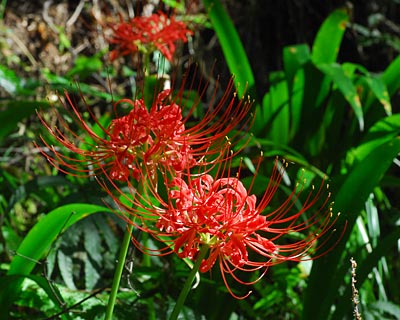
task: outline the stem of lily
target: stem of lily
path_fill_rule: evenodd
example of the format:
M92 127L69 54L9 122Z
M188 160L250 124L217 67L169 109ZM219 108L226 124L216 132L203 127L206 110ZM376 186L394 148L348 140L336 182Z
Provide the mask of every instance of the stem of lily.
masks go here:
M111 320L112 318L113 312L118 291L121 278L124 268L127 254L131 240L131 233L133 229L133 224L128 224L122 241L118 258L118 261L114 275L111 291L109 297L106 313L105 320Z
M105 320L112 320L112 316L121 279L125 264L126 258L131 240L131 236L134 226L132 223L128 223L121 245L117 264L114 275L113 280L112 286L108 301L106 312ZM137 188L136 193L141 194L145 191L145 186L140 182ZM145 177L142 178L145 179Z
M202 261L203 259L206 255L209 248L207 245L203 245L203 247L201 248L196 261L195 262L191 271L188 276L180 294L173 310L169 318L169 320L175 320L178 318L179 314L183 307L187 296L191 288L192 284L199 269Z

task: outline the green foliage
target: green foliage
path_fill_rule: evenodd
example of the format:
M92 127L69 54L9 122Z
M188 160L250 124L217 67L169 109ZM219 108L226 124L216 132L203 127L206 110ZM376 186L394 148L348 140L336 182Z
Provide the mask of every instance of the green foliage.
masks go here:
M235 83L239 96L243 96L246 93L255 93L255 82L253 74L246 54L236 30L229 16L223 7L219 0L203 0L204 4L213 27L218 36L218 38L225 56L226 62L229 67L232 74L233 74Z
M288 181L294 183L298 177L307 178L306 188L311 188L321 177L328 176L334 204L333 215L340 213L335 232L330 239L333 250L313 262L288 263L270 268L262 281L251 287L253 293L246 300L236 301L227 292L218 270L202 276L199 286L192 291L181 315L182 319L318 319L348 319L352 317L350 258L357 260L357 280L362 314L367 319L392 319L399 316L400 291L395 280L399 275L398 248L400 212L398 205L400 179L393 163L400 152L400 117L393 99L400 86L400 56L395 59L381 74L372 73L362 65L338 60L341 44L350 20L348 12L341 10L333 11L321 26L312 45L297 44L284 47L282 55L283 69L268 74L269 86L260 100L255 94L257 85L246 54L232 21L219 0L203 0L207 15L217 35L239 95L248 94L254 99L255 120L243 160L233 160L233 170L244 164L253 172L260 149L268 157L278 156L296 164L287 167ZM2 149L0 168L1 259L0 272L0 319L48 318L75 319L103 319L121 236L124 230L123 223L103 201L96 182L74 177L65 177L47 164L32 143L43 130L34 115L37 109L47 110L51 104L40 96L41 80L23 78L8 66L0 64L0 88L7 96L0 101L0 145ZM170 314L190 268L177 257L150 257L133 248L127 261L115 310L115 319L162 319ZM39 71L49 90L71 92L74 98L82 95L98 107L99 123L92 126L95 133L102 133L100 125L107 127L111 121L110 103L123 96L123 90L112 93L93 83L92 76L104 83L120 73L127 78L134 78L138 73L127 64L120 71L104 64L105 50L96 54L77 56L68 72L61 76L46 68ZM261 166L256 182L247 177L243 182L256 194L261 194L269 180L270 166ZM160 87L159 79L148 75L144 94L146 101L152 101L155 88ZM177 10L185 21L203 20L204 15L186 16L181 2L171 0L166 3ZM193 90L179 95L182 105L201 104L197 91ZM59 46L63 53L73 46L63 29L58 28ZM132 236L154 249L161 245L135 229ZM188 125L205 115L201 107L194 110ZM240 284L232 284L234 293L245 294L248 288ZM136 85L124 83L129 93L136 93ZM290 190L283 184L279 190L284 198ZM26 172L27 162L33 169ZM251 280L258 276L246 275ZM84 141L92 143L91 137Z
M381 274L381 280L375 284L365 276L380 266L385 256L389 254L389 248L394 248L398 237L398 230L393 224L385 225L387 236L383 237L379 224L372 222L382 219L386 222L389 218L370 196L378 193L386 199L387 189L381 186L383 181L391 177L392 163L400 151L399 128L400 121L398 114L392 115L392 97L399 87L400 66L398 57L382 74L373 74L362 66L352 63L338 63L337 59L342 40L349 18L348 13L342 10L336 10L326 19L319 30L311 49L306 45L292 45L283 49L284 70L273 72L269 75L270 88L261 101L256 101L256 119L252 130L254 134L254 145L260 146L267 155L279 155L306 166L316 173L323 172L329 175L333 189L334 211L342 213L336 227L338 236L331 239L333 245L339 241L333 251L313 262L304 301L303 319L328 319L333 305L336 309L332 319L341 319L352 315L349 269L350 256L356 256L361 273L357 283L362 297L368 291L362 287L384 286L383 279L390 279L390 274ZM373 239L371 253L363 255L351 244L355 235L361 235L362 229L356 221L365 215L364 209L371 213L364 218L369 230L366 234ZM361 301L366 315L380 313L375 306L382 302L372 294L368 299ZM385 296L383 301L388 301L387 308L380 311L381 318L386 314L395 314L396 306ZM263 301L279 302L279 294L275 292L264 295ZM233 46L221 40L225 56L233 54ZM394 179L390 189L396 188L398 195L399 181ZM238 69L228 64L232 73L236 74ZM216 32L221 39L219 27L215 26ZM385 251L380 250L382 241L385 245ZM391 298L396 298L396 291L392 291Z

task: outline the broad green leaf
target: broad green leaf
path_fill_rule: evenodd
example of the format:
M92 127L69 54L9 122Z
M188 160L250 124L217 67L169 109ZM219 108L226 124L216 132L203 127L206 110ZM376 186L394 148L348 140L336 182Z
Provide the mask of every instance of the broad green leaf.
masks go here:
M355 164L349 173L345 178L334 198L334 212L342 212L342 217L338 222L336 228L340 232L343 228L347 219L347 228L342 238L333 251L313 262L312 270L304 300L303 319L327 319L340 285L344 278L344 274L338 272L338 268L341 264L341 259L345 249L346 244L359 212L363 206L369 195L378 184L400 151L400 138L396 138L381 144L372 150L360 161ZM335 187L335 178L331 184ZM343 180L340 176L337 180Z
M89 255L94 261L100 265L101 265L102 260L101 249L101 239L99 233L99 231L93 221L89 220L87 220L85 224L84 241L84 245L85 249Z
M52 211L42 218L30 231L24 239L17 251L16 255L12 260L8 274L20 274L22 275L30 273L38 261L44 257L50 249L52 244L62 232L78 221L94 213L101 212L112 212L109 208L88 204L70 204L58 208Z
M369 253L365 259L361 260L357 258L357 287L361 287L364 282L373 269L378 263L381 258L388 255L392 249L396 246L400 237L400 228L396 228L390 233L382 237L378 241L376 246L371 253ZM351 297L352 293L351 290L351 286L348 284L344 293L341 298L342 303L338 305L332 318L333 319L343 319L346 311L351 309L351 303L352 305Z
M240 98L247 92L255 99L255 82L253 73L244 48L237 32L229 16L219 0L202 0L209 16L210 20L217 35L230 71L234 76L234 82Z
M362 75L369 76L370 74L368 70L363 66L359 64L353 63L345 62L341 65L347 77L352 78L354 78L356 75L356 71L360 72Z
M73 278L73 263L72 258L68 255L64 254L61 250L57 252L57 257L59 269L62 277L66 285L69 289L76 290L76 287Z
M383 81L386 85L388 90L389 96L392 96L400 87L400 54L386 69L383 73L382 75L382 79Z
M49 251L53 243L60 234L77 222L86 217L94 213L101 212L112 212L109 208L88 204L80 204L71 204L60 207L52 211L42 218L30 231L26 236L19 247L10 265L8 275L29 275L35 266ZM12 290L9 290L7 297L15 297L21 287L22 280L12 286ZM7 315L10 304L6 301L0 300L0 304L3 308L1 313ZM0 296L1 299L5 296Z
M330 64L321 64L317 66L322 72L329 76L336 85L351 106L358 120L360 129L362 131L364 127L364 120L362 107L360 99L357 92L356 88L350 78L346 76L344 71L341 66L335 63Z
M391 317L387 319L398 319L400 314L400 306L392 302L388 301L379 300L368 306L372 309L380 310L378 311L382 314L385 313L389 314L394 317L393 318Z
M384 143L390 142L391 140L400 135L400 114L395 114L395 115L384 118L373 125L365 136L362 143L358 147L353 149L348 152L347 162L350 163L355 160L355 161L359 161L363 159L378 146Z
M98 218L96 217L95 221L97 228L101 230L103 234L104 238L105 241L108 247L107 252L112 256L114 256L117 252L119 248L119 244L118 240L116 236L110 227L110 224L106 221L106 217L100 216Z
M20 101L14 100L12 101L7 101L1 106L0 104L0 124L1 122L0 131L0 140L5 138L7 136L13 131L16 131L18 127L18 122L22 121L35 113L37 109L41 108L46 109L49 107L49 103L46 101Z
M357 78L361 78L367 85L366 87L362 81L357 83L360 91L360 96L363 101L364 110L367 110L372 103L377 99L384 108L387 115L391 115L392 109L389 93L386 84L383 80L381 75L374 75L369 72L364 66L358 64L352 63L343 63L342 68L348 78L353 79L353 83ZM362 95L366 90L364 99L362 99ZM356 71L361 74L357 77ZM369 87L370 91L368 90L367 86Z
M301 67L296 73L293 80L292 86L291 93L289 91L289 104L291 120L290 127L290 131L289 140L292 140L296 135L301 127L302 123L301 122L303 102L304 97L305 79L305 70Z
M307 113L307 118L314 120L311 122L315 122L313 115L315 115L315 110L322 107L328 98L331 90L332 79L319 70L318 66L313 63L309 62L304 65L304 95L303 106L302 111L306 110L312 113Z
M92 264L90 259L86 259L84 262L85 278L85 288L88 290L92 290L95 286L97 282L100 278L100 274L98 273L96 269Z
M392 107L388 90L386 85L382 79L381 77L375 76L366 76L365 80L369 86L374 95L377 99L382 105L387 115L391 115L392 113Z
M317 34L316 38L314 41L312 49L312 59L315 64L326 63L332 63L336 61L339 51L342 40L349 18L348 14L343 9L339 9L330 14L326 20L323 23Z
M298 71L310 58L310 51L308 45L304 44L299 45L291 46L283 48L283 59L284 69L288 85L289 91L292 94L293 84L295 80L295 76Z
M8 294L13 291L15 286L19 286L23 281L25 279L29 279L37 283L38 286L41 287L56 306L59 306L60 312L62 309L62 304L65 302L57 287L51 284L46 278L42 276L32 275L7 275L0 277L0 301L5 302L10 305L16 301L12 301L12 295ZM7 314L3 308L1 313L0 311L0 319L3 320L9 319ZM62 318L70 319L70 317L65 314ZM2 304L2 308L6 305Z
M302 103L303 103L304 92L305 72L303 66L310 58L310 54L308 45L304 45L289 46L284 48L283 53L284 70L287 82L288 92L288 100L291 118L289 140L291 140L296 134L301 122Z
M288 101L288 91L287 84L283 72L278 72L274 73L271 73L270 78L271 85L269 93L264 96L263 103L263 108L266 122L269 124L268 132L269 131L268 137L276 143L281 144L287 144L289 140L290 115Z

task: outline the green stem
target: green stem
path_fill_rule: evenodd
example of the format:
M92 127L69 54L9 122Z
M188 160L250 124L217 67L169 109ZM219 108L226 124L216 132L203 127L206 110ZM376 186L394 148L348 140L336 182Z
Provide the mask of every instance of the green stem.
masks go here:
M128 224L127 229L124 235L123 241L122 241L118 258L118 261L114 275L112 286L109 298L107 307L105 320L111 320L112 318L114 308L117 295L122 274L124 269L126 258L131 240L131 235L133 228L133 224Z
M177 319L179 314L182 309L187 296L191 288L194 279L200 267L201 263L203 259L206 255L208 250L208 246L204 245L201 249L199 253L196 261L188 277L180 294L173 310L170 316L169 320L175 320Z

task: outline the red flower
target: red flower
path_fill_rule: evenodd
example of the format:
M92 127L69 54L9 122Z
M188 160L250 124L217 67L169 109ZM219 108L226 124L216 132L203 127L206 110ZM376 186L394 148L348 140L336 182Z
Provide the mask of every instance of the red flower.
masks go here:
M144 169L151 177L158 166L168 167L176 173L193 166L199 162L208 162L215 161L222 156L227 147L226 138L234 128L241 124L246 125L247 120L243 121L251 106L250 102L240 100L237 104L234 97L228 100L228 93L232 85L230 82L228 90L217 106L208 110L201 121L191 127L187 126L189 120L198 103L194 103L191 109L187 111L187 116L183 117L182 110L177 97L173 98L170 89L159 93L149 111L146 107L143 99L132 100L124 99L115 103L114 108L123 103L131 106L131 111L126 115L112 120L110 126L104 127L95 116L92 110L88 108L90 114L98 128L97 132L89 125L66 93L67 104L63 104L64 108L68 111L75 125L79 126L84 134L78 135L76 128L72 129L68 123L56 112L60 127L51 127L39 113L40 120L58 143L72 152L73 156L64 150L60 151L42 137L44 144L53 155L46 151L46 156L53 165L66 173L85 177L105 172L112 180L119 180L123 181L131 177L139 179Z
M255 195L249 193L238 178L214 178L210 175L175 177L167 186L168 198L165 202L150 184L146 187L151 191L153 199L137 196L136 200L126 199L132 203L127 205L114 198L123 211L133 215L126 220L167 245L158 252L143 247L137 240L132 239L136 246L145 252L155 254L166 254L174 252L180 257L195 260L202 246L209 246L209 252L199 268L201 272L209 271L217 262L223 279L229 292L236 298L243 298L249 296L239 297L232 292L226 277L227 273L237 281L248 285L256 282L266 273L267 267L287 261L298 261L317 258L332 248L326 248L320 252L328 237L320 243L316 241L330 231L337 218L332 218L332 212L327 204L329 195L324 198L323 183L317 191L311 190L299 209L300 198L304 185L297 186L286 200L275 209L271 209L271 201L279 187L283 173L277 164L264 193L258 201ZM237 278L236 271L255 271L261 270L260 278L250 283ZM318 207L318 202L322 199L323 204ZM111 196L113 193L104 186ZM306 232L303 236L299 236L300 232ZM317 252L317 256L311 256Z
M120 17L120 23L110 25L115 35L109 40L111 44L114 44L118 47L111 52L111 61L120 56L131 54L140 51L146 53L150 53L158 49L168 60L172 60L173 55L175 51L175 43L180 40L187 43L187 37L193 33L187 28L186 24L180 21L176 21L174 17L168 18L163 12L159 12L148 17L135 17L128 22L124 22Z

